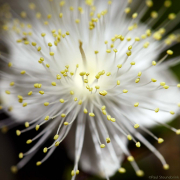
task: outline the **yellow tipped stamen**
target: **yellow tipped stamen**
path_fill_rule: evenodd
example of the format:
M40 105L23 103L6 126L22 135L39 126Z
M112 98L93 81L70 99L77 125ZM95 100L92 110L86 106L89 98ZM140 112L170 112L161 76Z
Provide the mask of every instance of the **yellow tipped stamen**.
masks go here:
M137 142L136 145L136 147L140 147L141 146L140 142Z
M44 153L47 153L48 150L46 146L43 150Z
M160 144L164 142L164 139L160 138L158 138L158 143Z
M28 144L32 143L32 140L30 139L25 142Z
M168 164L164 164L163 167L164 170L168 170L169 169L169 165Z
M40 166L42 164L41 161L37 161L39 162L36 162L36 166Z
M19 136L21 135L21 131L20 130L16 130L16 135Z
M27 122L25 122L25 127L28 128L29 127L29 123Z
M129 156L128 155L127 160L131 162L134 161L134 157L133 156Z
M139 124L135 124L134 127L135 129L139 128Z
M122 167L118 169L118 172L121 173L126 173L126 169Z
M101 144L100 146L101 148L105 148L105 144Z
M19 158L22 159L23 157L23 153L19 153Z

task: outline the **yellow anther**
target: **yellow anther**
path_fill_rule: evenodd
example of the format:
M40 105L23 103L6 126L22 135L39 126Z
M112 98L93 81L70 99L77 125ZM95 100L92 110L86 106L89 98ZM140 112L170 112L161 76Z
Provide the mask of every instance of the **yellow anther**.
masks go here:
M74 91L71 90L70 93L72 96L74 93Z
M123 93L127 93L129 91L125 89L124 88Z
M23 157L23 153L19 153L19 158L22 159Z
M156 108L155 111L157 114L159 112L159 108Z
M102 112L104 115L108 115L107 114L106 110L102 110Z
M107 49L106 51L107 53L111 53L111 49Z
M137 128L139 128L139 124L135 124L134 126L135 130Z
M37 130L35 131L38 131L40 127L39 125L36 125L35 129Z
M113 50L116 54L118 52L117 49L113 49Z
M49 102L45 102L44 105L44 106L48 106L49 104Z
M16 130L16 135L19 136L21 135L21 131L20 130Z
M153 5L153 1L151 0L147 0L146 3L146 4L148 7L152 7Z
M164 89L168 89L170 87L168 85L164 85L163 87Z
M119 39L122 41L124 40L124 36L120 35Z
M64 125L69 125L69 123L68 122L64 122Z
M21 43L22 41L22 39L20 39L16 40L17 43Z
M24 41L25 46L26 45L29 45L30 42L28 41Z
M128 155L127 160L131 162L134 161L134 157L133 156L129 156Z
M131 135L127 135L127 138L128 140L132 140L132 136Z
M156 82L157 80L153 78L151 80L152 82Z
M176 129L176 134L179 135L180 135L180 129L178 129L177 131Z
M107 119L110 120L111 120L111 116L109 115L107 115Z
M88 79L84 79L84 83L88 83Z
M46 146L43 150L44 153L47 153L48 150Z
M82 104L82 100L79 100L78 105L81 105Z
M174 111L170 111L170 114L174 115L176 113Z
M156 11L152 11L151 13L151 17L155 19L156 18L158 17L158 13Z
M79 99L76 97L75 96L74 101L77 101Z
M113 122L115 122L117 120L114 118L109 119Z
M138 13L134 13L132 16L133 20L134 19L138 16Z
M127 56L131 56L131 51L129 51L125 54L127 54Z
M125 173L126 171L126 169L121 167L121 168L118 169L118 172L121 173Z
M134 65L135 65L135 62L132 62L129 64Z
M40 19L42 15L40 15L42 14L38 12L37 14L36 12L36 18L39 19Z
M80 72L79 75L82 76L86 75L86 72Z
M137 142L136 145L136 147L140 147L141 146L140 142Z
M25 122L25 127L28 128L29 127L29 123L27 122Z
M36 42L32 42L32 44L31 42L32 46L36 46L37 45Z
M54 82L50 83L54 86L56 86L56 82Z
M79 173L79 170L76 170L76 175L80 174Z
M75 175L75 171L73 169L71 172L71 176L74 176Z
M28 144L32 143L32 140L30 139L25 142Z
M47 17L49 19L51 19L52 15L50 14L48 14Z
M63 99L58 100L62 103L66 102L63 100L65 99Z
M22 106L24 107L28 106L27 105L26 101L25 104L24 102Z
M164 139L160 138L158 138L158 143L160 144L164 142Z
M36 166L40 166L42 164L41 161L37 161L39 162L36 162Z
M169 21L170 20L174 20L176 18L176 14L172 13L171 12L168 16Z
M58 74L57 73L56 77L59 81L61 78L62 77Z
M110 76L111 74L111 72L106 73L107 76Z
M26 71L24 70L20 72L22 75L26 73Z
M45 121L49 120L49 116L46 116L44 120L47 120Z
M51 66L48 64L46 64L46 67L49 68Z
M160 82L160 85L163 86L167 83L164 82Z
M156 66L156 62L154 61L152 61L152 65L155 66Z
M125 12L126 14L130 13L131 9L132 8L127 7L126 9L125 7Z
M100 146L101 148L105 148L105 144L101 144Z
M135 83L139 83L140 79L141 78L137 78L135 81Z
M66 114L62 113L61 116L62 117L64 117L62 118L66 117Z
M118 64L117 67L120 68L122 67L122 64Z
M131 37L127 37L126 39L127 41L131 41Z
M13 64L10 62L8 63L8 67L12 67Z
M50 56L54 56L54 52L50 52L50 54L49 52Z
M170 0L166 0L164 3L164 6L168 8L169 7L173 4L172 3Z
M17 166L11 166L11 172L15 174L19 171L18 170Z
M106 138L106 142L109 143L111 142L110 138Z
M137 172L136 170L136 175L140 177L144 176L144 172L142 170L138 170Z
M105 110L106 108L106 106L102 106L101 109L101 110Z
M132 45L131 44L128 48L129 52L132 48Z
M24 11L22 11L20 15L21 15L22 18L26 18L27 16L26 12Z
M134 104L134 107L138 107L139 105L138 101L137 103Z
M135 37L135 41L140 41L140 38L139 37Z
M49 42L48 45L50 47L52 47L52 43Z
M46 33L41 33L41 36L44 37L46 36Z
M5 92L6 94L10 94L12 93L8 90L6 90Z
M37 49L37 51L41 51L41 47L39 46Z
M120 81L118 79L117 81L117 85L120 85Z
M94 117L96 115L93 113L89 113L89 116Z
M57 140L59 136L57 133L54 137L54 140Z
M168 50L167 53L169 55L173 55L173 51L172 50Z
M88 111L85 107L84 109L84 113L87 114L88 112Z
M168 164L164 164L163 167L164 170L168 170L169 169L169 165Z
M103 96L106 96L107 95L107 91L103 90L104 91L100 91L99 94Z
M146 34L142 34L141 37L141 39L146 39L147 35L146 37Z
M107 39L106 41L104 41L105 44L109 44L108 43Z
M147 31L146 29L146 34L148 37L151 36L151 30L149 28Z
M42 96L44 93L44 91L39 91L39 92Z

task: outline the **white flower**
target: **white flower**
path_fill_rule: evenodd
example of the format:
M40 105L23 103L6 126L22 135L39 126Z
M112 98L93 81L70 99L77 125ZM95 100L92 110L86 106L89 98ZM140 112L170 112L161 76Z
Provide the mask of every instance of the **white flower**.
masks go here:
M20 1L23 8L22 12L11 11L7 5L2 6L1 17L5 23L3 27L3 38L9 48L9 55L2 52L1 57L4 68L0 71L3 108L9 114L18 122L24 122L27 129L15 131L18 136L29 130L35 129L41 132L35 137L27 140L27 144L34 143L34 147L25 153L20 153L18 157L23 158L17 165L12 167L13 172L19 170L34 154L50 135L55 135L51 145L47 144L43 151L45 155L44 159L38 161L36 165L41 165L53 152L58 145L68 136L66 141L68 152L74 159L74 167L71 173L74 179L79 172L79 162L82 170L108 178L119 169L120 174L126 172L121 163L126 155L139 177L144 174L137 165L127 148L127 140L133 140L136 146L140 147L142 143L150 149L162 162L164 169L168 169L168 165L161 154L140 134L139 128L151 136L161 144L164 139L156 137L147 128L159 123L169 128L178 134L180 130L167 126L165 122L172 120L174 114L178 113L180 98L176 80L168 68L173 64L162 62L174 52L169 50L169 46L177 43L178 36L174 34L167 37L167 33L170 29L165 23L153 32L146 24L141 24L140 20L148 7L152 7L152 1L148 0L143 10L139 12L133 11L134 7L131 1L120 0L120 1L83 0L78 2L73 0L61 1L50 0L52 1L38 1L29 4L29 9L27 2ZM156 20L158 13L152 12L150 20L146 23L151 25ZM171 5L170 1L165 1L165 9ZM168 22L175 18L175 14L170 14ZM161 53L166 54L163 58L158 60ZM3 122L4 126L12 122Z

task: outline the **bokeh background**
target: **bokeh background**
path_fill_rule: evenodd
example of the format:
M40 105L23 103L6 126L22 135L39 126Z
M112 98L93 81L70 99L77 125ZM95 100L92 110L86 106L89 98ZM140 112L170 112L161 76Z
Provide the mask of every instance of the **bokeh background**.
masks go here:
M29 133L24 134L23 136L17 137L15 133L16 127L5 133L0 133L0 180L62 180L71 179L70 173L72 169L73 165L73 161L70 160L67 155L67 151L64 147L63 144L57 148L51 157L44 163L38 167L35 164L37 160L41 159L43 154L40 150L30 161L27 165L16 174L11 174L10 167L15 164L19 161L18 156L19 152L27 151L30 147L25 143L27 139L30 135ZM145 136L162 154L171 168L167 171L163 170L162 166L160 162L146 147L142 145L141 148L136 148L133 143L128 145L131 152L135 157L140 168L144 170L145 176L140 178L136 176L134 171L129 163L125 160L123 163L123 167L125 167L127 171L125 174L120 174L117 172L110 180L115 180L124 179L122 180L131 179L135 180L138 179L150 179L150 176L154 176L154 178L160 179L160 175L166 177L161 179L180 179L180 136L178 136L173 132L165 128L166 127L157 126L150 129L157 137L161 137L165 140L163 144L158 144L155 140L147 135ZM157 23L154 27L156 27L167 18L168 14L173 12L177 14L180 10L180 0L172 0L173 5L171 6ZM146 14L142 21L146 20L152 10L159 10L165 0L154 0L154 5ZM76 180L100 180L100 178L82 172L77 176ZM180 130L180 117L177 118L168 124ZM180 44L176 44L172 49L174 53L173 57L180 56ZM171 68L171 69L180 81L180 64L175 67ZM0 51L4 51L8 52L6 45L0 39ZM0 116L0 120L1 120L7 117L5 114L1 113ZM0 0L0 5L6 2L10 2L10 0ZM180 24L178 24L172 31L180 28ZM16 0L11 1L15 5ZM32 137L33 137L32 131L30 132ZM52 143L51 142L50 138L48 143Z

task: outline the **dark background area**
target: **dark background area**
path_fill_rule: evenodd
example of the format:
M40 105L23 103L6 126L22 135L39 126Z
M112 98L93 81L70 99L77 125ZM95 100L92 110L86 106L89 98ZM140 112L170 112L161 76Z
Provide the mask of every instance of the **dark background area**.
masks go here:
M30 160L28 164L23 167L17 174L12 174L10 170L11 166L16 164L19 161L18 154L29 149L29 146L25 143L28 137L33 136L32 132L23 134L23 136L17 137L14 131L18 128L13 128L5 134L0 133L0 180L52 180L71 179L70 173L72 169L73 165L73 161L68 158L66 150L63 145L63 144L59 146L47 161L38 167L35 165L36 161L42 158L43 154L41 150ZM159 160L144 146L140 148L136 148L133 143L128 145L131 151L141 169L143 169L145 173L145 176L140 178L136 176L134 171L128 161L124 161L123 166L128 171L124 174L116 173L110 180L115 180L124 179L122 180L131 179L135 180L138 179L150 179L149 176L172 176L179 176L180 180L180 136L178 136L173 132L161 126L156 127L151 129L151 130L156 136L161 137L166 141L162 144L158 144L152 137L146 136L146 137L162 154L171 168L167 171L163 170L162 166ZM180 9L180 0L172 0L173 4L166 12L160 20L156 25L160 24L168 15L169 13L173 12L178 13ZM78 180L99 180L99 178L82 172L75 178ZM154 7L147 12L146 16L143 20L147 18L152 10L159 10L165 0L154 0ZM180 130L180 117L177 117L177 118L168 124ZM178 44L171 49L174 50L174 57L180 55L180 45ZM172 69L180 81L180 64ZM5 50L5 45L0 41L0 51ZM179 24L173 29L180 29L180 24ZM4 119L4 114L0 114L0 119ZM48 139L47 145L51 143L51 139ZM0 3L5 1L0 0ZM170 179L176 179L175 177Z

